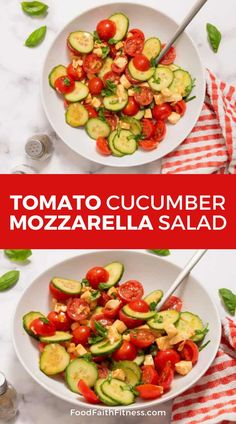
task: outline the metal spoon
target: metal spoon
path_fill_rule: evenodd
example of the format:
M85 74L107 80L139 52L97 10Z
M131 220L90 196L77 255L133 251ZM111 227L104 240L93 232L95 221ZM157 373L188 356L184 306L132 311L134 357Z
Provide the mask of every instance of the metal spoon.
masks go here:
M184 20L175 33L171 38L156 60L156 66L160 62L164 55L168 52L170 48L179 37L185 29L204 5L207 1L208 0L198 0L197 2L187 15Z
M189 261L184 268L177 277L174 282L158 304L156 309L159 311L168 298L171 296L184 280L199 261L204 255L207 251L208 250L198 250Z

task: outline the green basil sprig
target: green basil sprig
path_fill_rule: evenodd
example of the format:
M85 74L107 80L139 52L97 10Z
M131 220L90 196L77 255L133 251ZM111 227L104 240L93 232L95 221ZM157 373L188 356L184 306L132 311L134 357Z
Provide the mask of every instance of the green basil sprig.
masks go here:
M235 315L236 307L236 295L230 290L225 288L221 288L220 290L219 288L219 294L222 300L227 311L233 316Z
M4 251L5 255L12 261L20 262L24 262L32 255L32 251L29 249L7 249L5 250Z
M25 46L30 47L35 47L39 45L44 39L46 34L47 28L47 26L43 26L39 28L32 32L26 40L25 42Z
M18 282L20 274L20 272L15 270L11 270L13 271L9 271L1 276L0 279L0 291L4 291L10 288Z
M32 1L30 2L21 2L21 7L23 11L24 12L29 15L32 16L38 16L45 15L47 11L48 7L45 3L37 1Z
M214 52L217 53L221 42L222 36L220 32L217 28L217 27L209 23L207 23L207 28L208 38L211 46Z
M149 249L150 251L151 252L159 256L169 256L171 253L169 249Z

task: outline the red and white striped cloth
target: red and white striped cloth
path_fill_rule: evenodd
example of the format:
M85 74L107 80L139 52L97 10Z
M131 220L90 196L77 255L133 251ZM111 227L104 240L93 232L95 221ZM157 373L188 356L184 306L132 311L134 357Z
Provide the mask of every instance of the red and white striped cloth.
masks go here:
M217 79L213 73L208 70L206 72L206 93L205 102L200 116L196 125L189 136L183 142L178 148L163 158L161 172L164 174L197 174L227 173L236 174L236 88L225 83Z
M236 423L236 324L231 318L225 318L222 323L222 335L220 347L215 359L211 366L202 378L196 384L174 400L172 411L172 416L171 423L176 424L199 424Z

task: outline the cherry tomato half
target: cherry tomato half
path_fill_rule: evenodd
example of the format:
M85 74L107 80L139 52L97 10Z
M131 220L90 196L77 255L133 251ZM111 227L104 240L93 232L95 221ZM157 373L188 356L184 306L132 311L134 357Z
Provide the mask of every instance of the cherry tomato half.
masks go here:
M154 131L153 138L156 142L160 142L161 141L165 138L166 132L166 125L163 121L159 120L158 120L155 125L155 127Z
M103 19L105 20L101 20L97 25L96 30L100 39L106 41L108 41L111 37L112 39L116 32L116 24L112 21L108 19Z
M140 312L148 312L150 310L149 307L149 306L144 300L140 299L138 300L132 301L128 304L129 308L133 310L133 311Z
M58 92L62 94L66 94L72 92L75 86L75 81L68 75L66 76L62 76L56 79L55 83L54 84L55 88Z
M163 393L163 388L159 386L152 384L144 384L142 385L136 386L135 389L136 390L138 391L139 395L142 399L155 399L160 397Z
M97 266L95 266L88 271L86 275L86 279L87 279L90 285L93 289L97 289L100 283L105 283L107 282L109 278L109 274L107 270L105 268Z
M100 296L97 301L98 306L105 306L105 305L108 301L112 299L107 293L108 292L102 291Z
M182 301L179 297L175 296L170 296L167 300L163 305L161 309L161 310L165 310L172 309L179 311L177 312L181 311L183 302Z
M167 103L163 103L162 105L154 105L154 107L152 111L153 117L154 118L157 120L159 120L166 121L168 117L169 117L172 112L172 110L171 106Z
M129 303L129 302L141 299L144 293L144 290L142 285L139 281L135 280L130 280L118 286L118 294L121 300L125 303Z
M198 360L199 352L197 345L191 340L186 340L184 343L183 348L180 353L182 359L187 361L191 361L194 365Z
M95 393L83 380L79 380L78 385L78 389L79 391L89 403L96 404L100 403L100 401L96 394Z
M127 327L131 329L141 325L145 322L144 321L127 316L121 309L119 312L119 319L124 322L124 323Z
M51 323L55 326L56 330L61 331L66 331L70 330L71 322L70 318L68 316L65 312L58 312L52 311L48 314L48 318Z
M112 354L112 358L116 361L130 360L130 361L134 360L137 355L137 353L136 349L134 345L127 341L123 341L123 342L120 348Z
M67 307L67 313L70 318L75 321L78 321L86 319L89 315L90 313L90 309L89 305L85 300L78 298L72 298L68 300Z
M142 149L146 151L150 151L156 149L159 143L153 139L146 139L144 140L139 140L138 144Z
M144 41L142 38L134 36L127 38L124 43L124 52L129 56L133 57L138 54L141 54L143 50L144 45Z
M55 333L56 329L54 325L48 319L39 317L41 318L37 318L30 323L29 327L30 329L35 335L40 336L53 336Z
M140 121L142 126L142 135L143 135L145 139L147 139L151 138L154 133L155 126L151 119L147 119L145 118Z
M176 51L174 46L172 46L169 50L164 56L160 62L161 64L165 65L169 65L173 64L176 58ZM161 47L163 48L166 46L164 45Z
M113 324L113 319L106 317L105 316L103 313L99 313L101 314L96 314L91 317L90 321L90 325L93 332L95 333L97 332L95 324L95 321L99 323L105 327L109 326Z
M147 384L152 384L157 385L158 383L159 377L158 373L154 367L155 366L149 365L143 365L141 368L142 374L141 379L142 383Z
M113 115L115 114L108 111L105 110L104 113L105 118L111 129L112 132L115 128L116 130L118 119L117 115Z
M80 57L81 57L81 53L79 52L71 46L71 45L68 38L67 39L67 47L70 52L74 54L73 55Z
M140 71L146 71L150 69L150 60L143 54L137 54L134 56L133 63L135 68Z
M140 81L137 80L132 77L129 71L128 67L126 67L125 70L125 75L126 77L132 85L139 84L140 84Z
M153 344L155 340L155 338L151 330L147 329L134 329L134 330L130 332L130 341L137 347L141 349L147 348Z
M102 59L95 54L93 53L89 53L91 54L86 55L83 60L83 68L86 73L96 74L97 73L101 70L103 64Z
M154 359L155 366L157 370L158 371L162 371L165 367L167 363L170 363L173 368L175 364L176 363L180 361L180 355L173 349L166 349L168 350L158 351Z
M112 71L108 71L110 72L105 73L103 77L103 81L106 86L106 82L109 80L111 82L115 82L113 83L117 82L118 83L120 79L120 76Z
M142 106L146 106L150 104L152 102L153 98L153 93L151 89L147 87L139 87L139 90L135 92L134 97L136 102Z
M124 304L120 301L117 307L115 308L110 308L109 305L105 305L105 306L103 310L103 312L106 318L112 318L112 319L118 316L119 311L123 305Z
M102 79L98 77L93 77L95 78L90 79L88 83L88 87L91 94L94 95L99 95L101 92L104 86Z
M69 76L75 80L80 81L85 78L86 75L84 70L82 66L76 66L75 68L71 62L67 67L67 72Z
M139 106L137 102L136 101L133 96L129 96L127 105L125 107L122 111L124 115L129 116L134 116L139 110Z
M172 105L172 110L182 116L185 114L187 108L186 103L184 100L182 100Z
M174 371L170 362L167 362L160 375L158 384L162 387L164 391L168 391L170 389L172 382L174 378Z
M129 29L129 33L130 33L135 37L143 39L141 40L145 40L145 38L144 33L139 29L135 28L130 30Z
M90 105L84 105L84 106L88 112L89 116L89 118L94 118L98 116L98 113L94 107Z
M88 339L90 336L91 331L89 327L84 325L81 325L73 330L72 332L73 336L73 340L75 344L80 344L85 345L88 343Z
M98 364L97 363L98 374L98 378L105 378L106 380L107 376L108 378L109 372L108 368L102 365Z
M71 298L71 295L64 293L58 289L50 282L49 287L50 292L53 297L54 298L58 301L63 302Z
M99 137L96 141L96 148L99 153L103 155L108 156L112 153L109 147L109 145L107 139L104 137Z

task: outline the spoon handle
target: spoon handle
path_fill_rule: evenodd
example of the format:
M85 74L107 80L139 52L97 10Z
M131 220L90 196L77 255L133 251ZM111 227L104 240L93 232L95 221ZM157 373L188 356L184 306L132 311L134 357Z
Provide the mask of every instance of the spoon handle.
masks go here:
M160 310L163 305L165 302L174 292L188 275L195 266L207 251L208 250L198 250L189 261L184 268L177 277L176 279L169 289L165 294L162 299L158 304L157 306L157 310Z
M164 49L162 50L160 54L156 60L156 65L157 65L170 48L182 33L188 25L193 19L199 11L205 4L208 0L198 0L196 3L185 18L181 25L180 25L175 33L171 38Z

